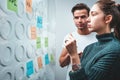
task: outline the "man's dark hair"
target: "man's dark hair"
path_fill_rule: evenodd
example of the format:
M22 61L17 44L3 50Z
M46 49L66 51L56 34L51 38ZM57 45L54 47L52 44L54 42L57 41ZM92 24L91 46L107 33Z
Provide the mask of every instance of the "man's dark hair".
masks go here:
M89 14L90 9L86 4L82 3L78 3L80 4L76 4L72 9L71 11L73 15L75 11L75 10L79 10L86 9L88 12L88 16Z

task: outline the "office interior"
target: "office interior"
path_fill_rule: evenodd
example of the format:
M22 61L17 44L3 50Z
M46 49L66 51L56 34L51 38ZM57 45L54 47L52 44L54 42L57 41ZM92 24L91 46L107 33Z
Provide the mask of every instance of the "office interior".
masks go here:
M0 0L0 80L65 80L66 77L67 67L61 68L59 64L59 58L62 48L63 40L66 34L70 33L76 29L73 20L73 16L71 12L71 9L75 4L80 3L85 3L90 7L98 0ZM119 3L120 3L120 1L118 0L114 0Z

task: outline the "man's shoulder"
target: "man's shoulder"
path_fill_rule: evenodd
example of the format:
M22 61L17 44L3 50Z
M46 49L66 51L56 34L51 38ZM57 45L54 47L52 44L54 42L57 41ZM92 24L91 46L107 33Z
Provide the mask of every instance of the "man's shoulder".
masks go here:
M96 32L92 32L87 35L93 36L96 36L97 33Z

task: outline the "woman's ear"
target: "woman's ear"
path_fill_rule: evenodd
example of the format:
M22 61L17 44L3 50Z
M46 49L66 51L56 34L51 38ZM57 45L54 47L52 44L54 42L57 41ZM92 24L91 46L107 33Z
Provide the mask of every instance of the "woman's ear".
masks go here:
M109 15L105 16L105 23L110 23L112 20L112 15Z

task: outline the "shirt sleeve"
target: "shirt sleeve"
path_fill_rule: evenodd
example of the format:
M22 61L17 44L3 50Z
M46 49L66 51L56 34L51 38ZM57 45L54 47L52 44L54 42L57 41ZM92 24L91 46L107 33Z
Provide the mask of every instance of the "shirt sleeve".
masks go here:
M120 71L119 66L120 68L120 55L117 55L120 53L111 53L109 54L110 53L107 54L102 56L97 59L94 63L94 64L88 66L90 66L87 72L87 69L86 71L84 67L78 70L73 72L71 70L69 74L70 76L70 80L115 80L117 79L112 79L114 75L116 75L114 72L118 70ZM118 72L119 73L120 75L120 72ZM119 80L118 78L117 80Z

